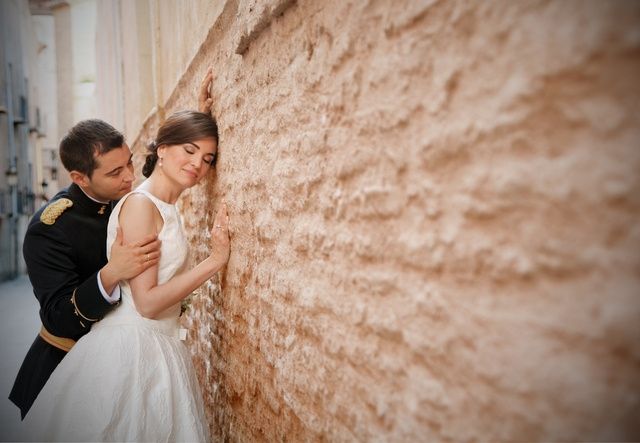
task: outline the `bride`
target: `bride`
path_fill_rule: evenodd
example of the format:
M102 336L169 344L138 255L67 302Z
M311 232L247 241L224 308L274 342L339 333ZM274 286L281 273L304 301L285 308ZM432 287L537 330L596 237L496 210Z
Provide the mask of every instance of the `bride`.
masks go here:
M160 262L128 282L121 282L122 305L92 327L90 332L78 341L51 376L24 422L33 439L46 441L208 441L210 437L201 394L189 353L179 338L179 318L181 301L224 266L229 256L228 216L224 202L216 215L211 235L211 255L191 269L183 270L188 248L175 204L181 193L199 182L215 166L218 138L217 124L209 114L193 111L182 111L170 116L159 129L156 141L152 143L143 170L147 179L138 188L122 198L113 211L109 221L107 239L107 256L119 228L127 244L157 232L162 243Z

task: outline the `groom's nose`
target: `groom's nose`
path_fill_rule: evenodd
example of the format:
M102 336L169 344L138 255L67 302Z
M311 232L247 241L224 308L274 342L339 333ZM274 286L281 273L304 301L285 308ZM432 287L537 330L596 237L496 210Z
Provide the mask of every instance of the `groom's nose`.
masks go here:
M133 170L129 168L125 168L124 174L123 176L123 180L127 182L131 182L135 179L134 178Z

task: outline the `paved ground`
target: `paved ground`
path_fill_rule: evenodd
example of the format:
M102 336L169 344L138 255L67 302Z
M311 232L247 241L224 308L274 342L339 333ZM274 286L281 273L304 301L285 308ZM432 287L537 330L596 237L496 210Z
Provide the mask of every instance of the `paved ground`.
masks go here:
M39 330L40 324L38 313L39 306L33 294L31 284L26 276L22 276L14 280L0 283L0 441L19 441L19 429L20 423L19 410L7 399L17 372L28 349Z

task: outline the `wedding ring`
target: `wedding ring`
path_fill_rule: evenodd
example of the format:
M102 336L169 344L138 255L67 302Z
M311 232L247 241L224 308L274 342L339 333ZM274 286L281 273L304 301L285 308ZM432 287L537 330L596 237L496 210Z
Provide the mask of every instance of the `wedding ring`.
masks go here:
M150 260L148 252L146 255L145 253L145 261L148 262Z
M218 229L221 229L223 227L220 225L216 225L214 226Z

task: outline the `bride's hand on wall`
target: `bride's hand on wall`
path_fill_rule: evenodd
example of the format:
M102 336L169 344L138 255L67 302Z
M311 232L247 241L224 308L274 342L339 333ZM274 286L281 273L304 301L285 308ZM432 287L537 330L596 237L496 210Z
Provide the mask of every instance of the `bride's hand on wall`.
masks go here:
M211 109L213 102L210 91L211 83L212 85L213 75L212 69L213 68L209 67L206 72L205 76L201 83L199 90L198 97L198 111L209 114L211 113Z
M218 269L225 265L229 258L230 251L229 226L229 220L226 202L223 201L214 219L214 225L211 231L211 244L212 250L210 256L212 258Z

